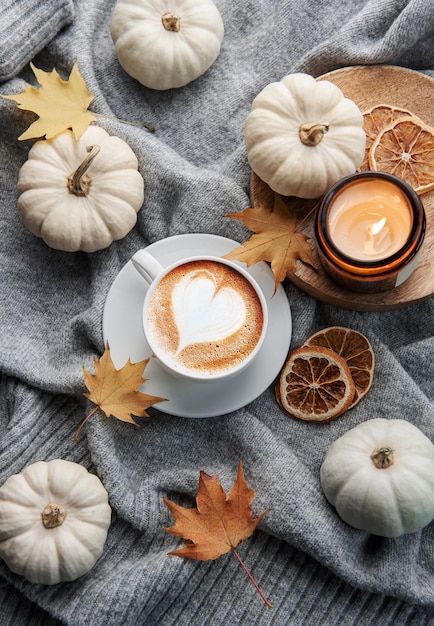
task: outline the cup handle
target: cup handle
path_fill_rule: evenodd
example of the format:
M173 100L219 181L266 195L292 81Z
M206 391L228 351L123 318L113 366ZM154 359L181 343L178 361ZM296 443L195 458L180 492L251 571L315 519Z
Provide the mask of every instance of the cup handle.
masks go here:
M150 284L163 270L163 268L160 264L150 253L143 249L141 249L135 253L131 259L132 264L135 268L146 281Z

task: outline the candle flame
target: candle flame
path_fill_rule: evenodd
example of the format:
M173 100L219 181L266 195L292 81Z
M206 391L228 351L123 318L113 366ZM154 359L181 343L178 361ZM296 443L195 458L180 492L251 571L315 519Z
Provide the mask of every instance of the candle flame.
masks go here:
M383 217L377 222L372 225L372 226L368 227L368 231L370 235L374 236L380 233L381 231L384 227L387 221L386 217Z
M373 224L368 227L366 231L367 237L364 247L364 253L369 256L376 254L381 248L381 247L388 235L388 231L385 228L388 219L384 217L379 220Z

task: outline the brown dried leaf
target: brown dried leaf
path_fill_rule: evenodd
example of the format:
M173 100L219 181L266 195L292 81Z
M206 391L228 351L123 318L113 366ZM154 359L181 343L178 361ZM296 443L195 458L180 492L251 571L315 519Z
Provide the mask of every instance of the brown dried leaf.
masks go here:
M308 236L296 231L297 223L296 216L288 211L287 207L279 195L275 193L275 199L273 211L269 210L265 205L261 204L254 208L248 208L241 212L225 215L241 222L255 233L249 240L223 257L244 262L249 266L260 261L267 261L271 263L271 268L275 277L275 292L280 282L285 279L287 273L294 273L296 264L298 259L317 269L308 240Z
M196 498L197 508L187 509L172 502L168 499L164 499L176 522L174 526L164 529L169 532L192 542L186 546L169 554L201 560L215 559L236 547L243 541L252 535L256 527L267 511L263 512L259 517L253 519L250 505L254 496L254 491L248 487L245 479L241 462L240 461L236 480L227 497L217 475L210 476L204 471L200 471L199 490Z
M155 404L166 399L145 394L136 389L148 380L142 377L144 370L149 362L149 358L133 364L130 359L120 370L116 369L111 358L109 345L107 344L105 351L100 360L94 359L95 374L90 373L87 369L83 367L84 378L88 393L83 394L96 405L93 411L84 419L76 433L75 438L77 440L80 430L89 418L99 409L108 417L112 416L122 421L134 424L136 423L132 416L147 417L146 409Z
M197 508L185 508L165 498L164 501L174 517L175 525L164 529L170 533L190 542L183 547L168 554L197 560L213 560L230 551L234 553L267 606L271 609L271 605L262 593L244 564L235 549L240 543L252 535L258 524L268 511L264 511L256 518L252 517L251 505L254 495L254 490L250 489L245 480L242 464L240 460L236 480L228 495L224 491L217 475L210 476L204 471L200 471L199 490L196 498Z

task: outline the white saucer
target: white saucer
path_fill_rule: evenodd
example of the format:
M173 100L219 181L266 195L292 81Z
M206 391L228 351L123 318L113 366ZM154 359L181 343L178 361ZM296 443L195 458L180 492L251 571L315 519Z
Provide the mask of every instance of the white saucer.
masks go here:
M251 266L248 270L263 289L269 308L269 324L264 343L255 361L246 369L232 379L215 383L192 383L173 377L161 368L153 357L149 360L143 375L147 380L139 389L144 393L169 399L152 407L172 415L195 418L211 417L225 414L241 408L256 398L273 382L286 359L290 344L292 329L291 313L286 293L280 285L273 297L274 277L269 266L264 261ZM130 359L133 363L152 356L142 330L142 307L147 285L129 260L117 276L108 292L103 315L103 330L104 342L108 340L114 365L119 369ZM223 256L238 246L238 242L223 237L206 234L186 234L170 237L152 244L146 247L164 267L187 256L203 254Z

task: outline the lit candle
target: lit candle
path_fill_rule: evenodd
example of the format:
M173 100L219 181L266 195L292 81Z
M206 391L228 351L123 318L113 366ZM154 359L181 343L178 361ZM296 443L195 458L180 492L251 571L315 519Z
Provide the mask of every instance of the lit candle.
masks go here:
M410 202L404 191L389 181L377 178L361 178L350 183L338 192L331 203L328 214L328 230L331 241L344 254L354 259L365 261L384 259L391 256L401 249L409 238L413 221L413 214Z
M373 293L389 290L402 284L412 274L420 257L426 226L426 219L422 202L413 189L400 178L383 172L363 171L343 178L330 188L321 200L316 213L314 227L319 257L325 270L334 281L350 290Z

